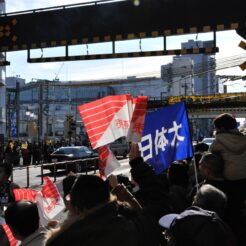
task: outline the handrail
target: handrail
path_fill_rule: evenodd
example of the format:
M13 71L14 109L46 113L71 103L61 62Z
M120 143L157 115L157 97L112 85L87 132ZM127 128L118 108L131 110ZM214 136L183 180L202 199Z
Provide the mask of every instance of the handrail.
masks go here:
M19 167L14 167L13 170L11 177L12 182L14 180L13 173L16 170L21 170L26 169L26 175L27 183L26 187L29 187L30 185L30 168L33 167L39 167L42 169L40 170L41 176L41 186L43 183L43 175L44 177L43 169L45 166L49 166L50 167L54 166L54 178L53 182L56 182L57 171L56 166L59 165L63 165L63 163L66 167L66 170L68 170L68 164L71 164L79 162L85 162L85 170L86 176L88 173L88 165L87 165L89 161L93 161L94 163L94 173L96 173L96 165L95 161L99 159L98 157L95 157L91 158L82 159L67 161L48 163L44 163L36 165L31 165Z

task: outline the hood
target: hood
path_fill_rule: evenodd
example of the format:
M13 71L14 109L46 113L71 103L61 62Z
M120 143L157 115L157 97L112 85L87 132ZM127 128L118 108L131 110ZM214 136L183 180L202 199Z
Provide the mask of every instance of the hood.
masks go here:
M230 152L236 153L240 154L240 153L245 151L246 149L246 135L244 135L239 132L231 132L227 133L221 133L216 135L216 140L220 145L224 146L224 148Z

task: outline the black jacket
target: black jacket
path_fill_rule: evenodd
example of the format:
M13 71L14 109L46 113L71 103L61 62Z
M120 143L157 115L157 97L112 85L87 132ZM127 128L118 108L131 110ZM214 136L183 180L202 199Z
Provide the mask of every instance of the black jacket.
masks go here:
M111 202L83 218L79 218L66 228L63 229L51 238L49 240L46 245L51 246L81 246L79 245L88 246L99 246L97 245L106 246L145 246L158 245L158 224L150 217L141 215L129 220L119 214L117 208L117 202Z

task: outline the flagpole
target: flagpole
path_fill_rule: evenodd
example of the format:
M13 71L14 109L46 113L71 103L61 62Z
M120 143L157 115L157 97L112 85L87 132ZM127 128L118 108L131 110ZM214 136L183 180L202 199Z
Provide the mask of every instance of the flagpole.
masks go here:
M192 141L191 128L189 119L187 111L186 103L184 100L183 104L184 102L185 111L188 122L189 130L190 134L190 138L192 147L193 156L193 160L192 163L193 161L194 170L196 186L196 191L198 194L198 177L196 165L196 161L195 157L194 152Z
M196 186L195 184L196 188L196 192L197 194L199 189L198 188L199 185L198 182L198 177L196 165L196 160L194 155L193 157L193 162L194 168L195 178Z

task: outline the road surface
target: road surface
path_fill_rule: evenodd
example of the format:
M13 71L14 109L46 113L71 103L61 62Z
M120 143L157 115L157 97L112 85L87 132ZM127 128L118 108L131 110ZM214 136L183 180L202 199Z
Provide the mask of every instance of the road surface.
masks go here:
M38 167L30 166L29 171L29 178L30 176L29 183L29 187L31 188L40 189L41 187L41 167ZM13 181L21 187L27 187L27 171L25 167L20 167L15 169L13 173ZM130 175L130 171L129 173L130 168L128 163L129 159L124 159L119 161L121 165L121 167L114 171L114 175L122 174L129 177ZM60 191L60 184L62 179L66 176L66 172L64 171L60 171L60 170L57 172L56 183ZM53 181L54 181L54 177L49 170L44 170L44 175L48 175L51 179ZM89 172L92 174L95 172Z

